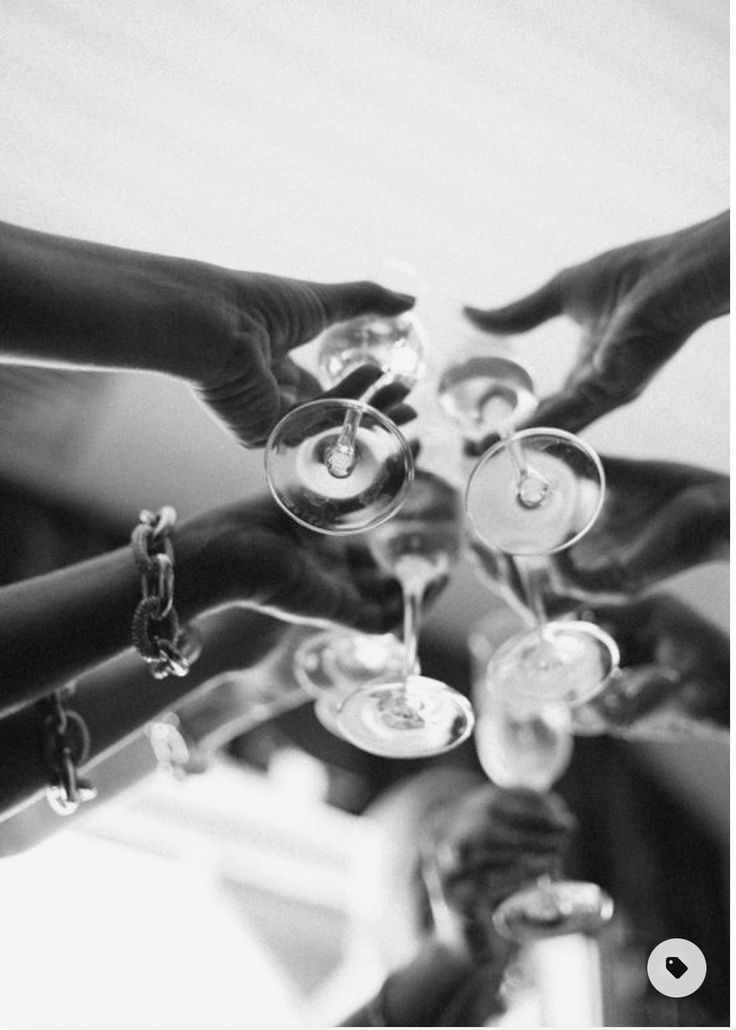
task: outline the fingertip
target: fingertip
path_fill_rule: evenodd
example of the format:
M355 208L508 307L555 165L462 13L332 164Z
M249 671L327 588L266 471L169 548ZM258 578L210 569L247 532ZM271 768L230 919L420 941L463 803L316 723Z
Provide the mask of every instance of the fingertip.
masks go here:
M369 364L365 364L354 370L330 390L321 395L325 398L347 398L356 399L365 393L384 374L379 366Z
M396 426L403 425L417 418L418 414L414 408L407 404L400 404L392 406L384 412Z
M390 304L394 309L394 313L398 314L413 308L416 302L416 297L412 295L393 291L386 291L390 296ZM387 298L387 303L389 302Z

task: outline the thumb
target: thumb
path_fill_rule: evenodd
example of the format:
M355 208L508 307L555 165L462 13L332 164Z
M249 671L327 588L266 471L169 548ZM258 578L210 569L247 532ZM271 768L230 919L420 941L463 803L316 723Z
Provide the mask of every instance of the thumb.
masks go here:
M517 432L527 428L554 427L573 433L577 433L619 405L620 400L609 395L594 373L588 373L563 387L559 392L542 399L533 414L516 427Z
M488 332L502 334L510 334L529 330L562 313L562 298L558 277L555 276L539 289L519 300L500 308L484 310L473 307L466 307L462 310L470 322L479 328Z
M368 281L359 281L339 284L312 284L322 307L322 324L318 332L334 323L351 319L366 314L373 314L391 317L401 314L414 306L415 299L411 295L395 292Z

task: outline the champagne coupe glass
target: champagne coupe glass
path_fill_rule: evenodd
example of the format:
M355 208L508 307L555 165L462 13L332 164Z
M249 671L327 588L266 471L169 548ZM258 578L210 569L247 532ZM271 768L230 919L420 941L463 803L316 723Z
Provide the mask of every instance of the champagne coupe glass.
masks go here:
M390 679L401 675L404 665L404 650L402 642L392 634L367 634L336 627L310 636L301 643L294 653L293 664L295 677L300 686L315 702L314 709L316 717L328 731L342 738L337 719L339 707L343 700L356 690L375 680Z
M487 450L473 468L466 490L466 510L472 529L488 547L516 556L548 555L571 545L591 527L603 502L604 474L599 458L590 447L574 435L558 429L529 429L514 433L514 427L529 417L538 406L532 377L508 346L502 346L499 341L476 341L467 355L445 369L438 383L438 402L449 417L458 425L466 442L477 447L492 433L501 439Z
M439 402L462 425L466 440L481 440L494 430L501 438L482 455L472 471L466 489L465 503L469 526L478 547L499 558L497 563L507 575L506 594L512 591L512 579L520 586L525 604L537 625L509 641L496 658L496 677L513 682L515 689L543 700L579 704L598 693L620 661L616 642L593 623L563 619L547 622L541 586L548 568L545 558L578 542L594 523L603 503L605 479L602 463L593 449L574 435L554 428L531 429L513 432L513 424L535 409L533 384L526 370L508 357L474 358L447 369L439 384Z
M404 663L401 675L371 684L353 693L342 702L338 716L339 725L346 738L363 750L386 757L415 758L439 754L458 746L471 734L474 720L471 706L465 697L440 681L421 675L417 655L422 600L428 586L446 575L459 556L461 544L461 510L458 495L445 481L427 471L418 471L405 505L396 517L371 533L369 543L377 563L401 582L404 595Z
M381 368L383 374L360 399L318 399L295 408L280 420L267 441L264 456L268 485L277 503L295 520L313 530L338 535L359 532L378 525L393 515L404 501L413 477L413 458L408 444L397 427L369 401L385 385L398 382L410 389L423 374L425 367L426 339L423 328L413 311L393 317L366 315L331 326L321 335L317 362L325 386L332 387L365 363ZM397 268L406 277L406 265Z
M504 439L512 433L513 428L532 414L538 405L531 374L518 360L508 345L493 344L484 339L470 347L458 361L446 367L440 377L437 390L438 401L444 412L461 430L464 440L478 448L488 436L495 433Z
M573 751L570 711L564 705L539 703L516 693L510 684L497 682L493 673L493 659L486 665L479 659L478 638L484 632L476 629L471 635L470 645L473 656L473 700L477 715L475 742L480 763L491 780L505 789L523 788L542 793L548 791L567 768ZM554 879L547 874L528 887L514 893L499 905L493 915L494 926L502 936L520 942L577 932L595 933L613 917L613 900L595 883Z

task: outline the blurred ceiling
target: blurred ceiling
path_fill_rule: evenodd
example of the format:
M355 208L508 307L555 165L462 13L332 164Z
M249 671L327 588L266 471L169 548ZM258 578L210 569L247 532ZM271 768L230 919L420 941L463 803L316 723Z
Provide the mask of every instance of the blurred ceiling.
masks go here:
M285 0L95 1L64 4L29 0L0 8L1 218L47 231L246 268L326 281L378 276L385 256L411 261L431 288L419 309L431 338L433 371L446 362L464 333L457 311L461 302L500 303L527 292L559 268L616 245L697 222L728 206L728 3L724 0L521 0ZM261 455L243 452L212 420L181 383L144 375L90 376L86 392L63 374L50 387L15 376L3 397L15 428L0 448L1 470L131 520L140 507L170 502L184 512L262 490ZM605 418L585 435L603 454L670 459L728 470L728 325L723 318L701 330L635 404ZM575 351L576 328L559 319L519 340L542 394L554 386ZM432 616L434 632L455 644L491 601L468 567L462 569ZM728 624L728 575L725 566L708 566L671 584L710 615ZM432 443L424 457L454 467L458 451L448 428L438 433L431 378L415 395ZM710 770L697 746L692 761Z

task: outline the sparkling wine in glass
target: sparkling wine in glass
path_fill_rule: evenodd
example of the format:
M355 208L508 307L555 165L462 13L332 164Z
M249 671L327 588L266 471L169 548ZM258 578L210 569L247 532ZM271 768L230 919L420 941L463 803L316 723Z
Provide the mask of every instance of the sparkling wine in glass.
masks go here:
M430 473L421 471L417 475L406 503L399 515L370 534L369 543L378 564L401 582L404 598L404 666L401 676L358 690L343 701L339 713L339 724L345 736L357 746L367 751L387 757L410 758L439 754L458 746L470 735L473 725L472 708L465 697L440 681L421 675L417 655L422 601L428 587L447 574L459 555L461 543L461 512L456 492L447 483Z

